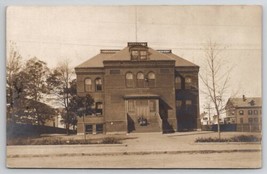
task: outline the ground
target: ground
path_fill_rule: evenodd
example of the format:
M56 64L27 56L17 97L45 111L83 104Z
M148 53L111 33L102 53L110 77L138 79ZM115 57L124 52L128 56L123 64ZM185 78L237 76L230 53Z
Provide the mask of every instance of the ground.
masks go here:
M48 167L49 168L135 168L259 168L261 165L261 143L195 143L194 140L198 137L214 137L218 134L214 132L188 132L184 133L165 134L157 133L140 133L125 135L112 135L117 136L129 137L123 141L122 144L98 145L61 145L7 146L7 164L9 167L30 168ZM221 134L223 138L243 134L258 134L256 133L246 133L229 132ZM83 138L83 136L74 136L71 138ZM91 135L86 138L88 138L95 135Z

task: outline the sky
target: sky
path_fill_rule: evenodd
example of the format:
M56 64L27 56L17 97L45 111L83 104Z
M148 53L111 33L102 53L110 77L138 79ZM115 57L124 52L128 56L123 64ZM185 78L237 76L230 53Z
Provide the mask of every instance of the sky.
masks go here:
M262 29L261 8L258 6L41 6L32 6L24 7L15 6L7 8L7 23L6 28L7 38L7 49L9 46L9 41L15 42L18 50L24 59L28 59L32 57L36 57L47 62L50 68L54 67L61 61L65 59L71 60L71 65L74 67L86 60L99 53L99 49L121 49L127 46L127 42L141 41L148 42L148 46L154 49L172 49L173 53L178 55L200 66L200 74L203 73L205 58L203 49L208 41L216 42L223 50L220 55L224 58L223 64L226 68L233 67L231 72L230 87L228 97L234 93L240 98L243 94L249 97L257 97L261 96L261 88L262 36ZM205 104L204 99L206 98L204 94L200 92L200 109ZM200 89L204 85L200 82Z

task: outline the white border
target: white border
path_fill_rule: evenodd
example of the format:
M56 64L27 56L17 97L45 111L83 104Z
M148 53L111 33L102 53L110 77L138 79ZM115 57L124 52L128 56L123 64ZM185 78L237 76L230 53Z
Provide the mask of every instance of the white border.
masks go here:
M267 7L267 1L263 0L223 0L225 1L219 0L74 0L13 0L0 0L0 60L1 58L0 67L0 95L2 98L0 101L1 122L0 131L0 147L2 147L0 153L0 173L7 174L12 174L16 173L25 174L37 173L44 174L53 174L55 173L60 174L87 173L96 173L100 174L111 173L118 174L127 172L128 174L143 173L175 173L179 172L184 173L199 173L212 174L215 172L219 174L233 172L238 174L261 173L267 173L266 160L266 134L264 133L267 125L267 121L266 117L267 111L267 106L266 102L267 98L266 93L266 74L267 72L265 68L263 68L267 66L266 61L266 45L264 44L266 40L266 32L264 32L266 29L266 15L265 11ZM6 116L5 93L6 87L5 72L5 10L8 5L262 5L263 11L263 58L262 69L263 87L262 85L263 93L263 164L263 168L256 170L245 169L239 170L217 170L211 169L207 170L199 169L194 169L190 170L186 169L158 170L148 170L150 169L142 170L108 170L76 169L7 169L5 161L6 157L6 129L5 120Z

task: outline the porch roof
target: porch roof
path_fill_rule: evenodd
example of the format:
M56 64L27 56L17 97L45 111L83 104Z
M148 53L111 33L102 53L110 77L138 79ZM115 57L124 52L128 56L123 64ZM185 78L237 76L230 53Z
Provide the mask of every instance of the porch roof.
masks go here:
M125 99L156 99L160 98L160 96L156 94L127 94L129 95L125 95L124 98Z

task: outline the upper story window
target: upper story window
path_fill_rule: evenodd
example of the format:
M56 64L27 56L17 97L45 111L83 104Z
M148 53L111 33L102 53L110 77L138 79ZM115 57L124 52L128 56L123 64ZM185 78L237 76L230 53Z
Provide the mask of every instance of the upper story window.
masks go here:
M148 56L147 50L131 50L131 56L132 60L147 60Z
M258 110L254 110L254 115L258 115Z
M190 110L192 106L192 100L186 100L185 104L186 106L186 110Z
M248 110L248 115L253 115L253 111L252 110Z
M239 110L239 115L244 115L244 111L243 110Z
M103 103L101 102L96 102L96 108L95 106L96 115L102 115L103 113Z
M182 88L181 77L177 76L175 78L175 89L181 89Z
M102 82L101 78L97 78L95 81L95 87L96 91L102 91Z
M92 91L92 80L89 78L85 79L85 83L84 81L85 85L84 83L85 87L85 91L88 92Z
M148 86L151 87L155 87L155 78L156 80L155 73L153 72L149 72L148 75Z
M185 77L185 89L197 89L197 79L194 77Z
M140 73L137 73L137 87L144 87L144 74L142 72L138 72Z
M127 72L125 76L126 82L126 87L134 87L134 84L133 73L129 72L128 73Z
M140 60L146 60L147 58L147 51L145 50L141 50L140 53Z
M190 77L186 77L185 80L185 89L191 89L192 82L192 78Z

